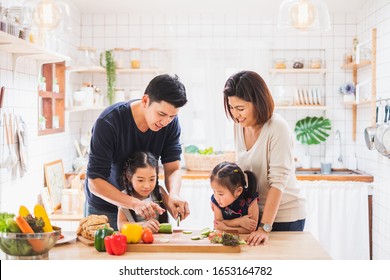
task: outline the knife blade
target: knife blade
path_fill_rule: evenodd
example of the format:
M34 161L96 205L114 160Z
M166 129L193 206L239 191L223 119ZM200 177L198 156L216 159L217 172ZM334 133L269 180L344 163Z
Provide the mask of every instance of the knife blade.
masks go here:
M180 227L181 214L179 212L178 214L177 223L177 227Z

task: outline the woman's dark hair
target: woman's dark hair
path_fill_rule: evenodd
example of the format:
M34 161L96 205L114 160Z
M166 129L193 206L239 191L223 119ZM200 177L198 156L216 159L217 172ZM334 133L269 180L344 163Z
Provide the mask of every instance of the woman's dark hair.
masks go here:
M132 185L131 180L133 176L136 172L138 168L145 168L150 167L155 168L156 172L156 184L152 192L156 198L158 202L156 202L160 207L165 209L165 205L162 202L162 197L160 192L160 188L158 182L158 176L159 170L158 161L154 155L149 152L143 152L139 151L132 154L129 159L125 163L122 175L122 182L123 186L128 194L132 196L134 189ZM166 210L159 218L159 222L168 222L168 216ZM137 221L135 212L131 209L130 211L135 221Z
M228 97L234 96L251 103L254 105L257 123L262 125L268 121L272 117L274 109L274 103L271 92L265 82L260 75L252 71L242 71L233 75L226 81L223 93L224 93L224 106L226 115L232 119L235 120L230 110L229 106Z
M158 103L164 101L172 105L176 108L182 107L187 103L186 90L184 85L179 81L179 77L177 75L171 76L167 74L159 75L152 79L146 88L144 94L148 94L150 99L150 103L156 102Z
M256 192L257 187L257 183L256 178L253 172L249 171L244 171L247 175L248 179L248 183L246 182L244 173L240 167L235 163L225 161L220 163L216 166L214 168L211 174L210 178L210 182L216 182L220 185L225 187L233 194L238 187L241 186L243 187L243 195L242 193L244 199L249 198Z

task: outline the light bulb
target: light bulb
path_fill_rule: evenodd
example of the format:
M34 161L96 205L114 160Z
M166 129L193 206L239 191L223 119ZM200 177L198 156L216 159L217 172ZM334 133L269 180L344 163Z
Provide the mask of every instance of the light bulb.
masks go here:
M307 29L312 26L316 18L316 10L314 6L306 0L300 0L300 1L294 4L291 8L290 12L292 24L293 27L297 29Z
M42 0L36 7L34 10L33 15L33 19L35 24L41 28L44 29L52 30L58 27L61 19L61 12L58 6L53 0Z

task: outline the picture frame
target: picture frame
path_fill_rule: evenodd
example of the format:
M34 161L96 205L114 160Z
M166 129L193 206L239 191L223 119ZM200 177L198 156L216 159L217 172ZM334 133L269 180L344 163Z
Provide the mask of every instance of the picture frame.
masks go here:
M66 182L63 164L62 160L57 160L52 162L44 164L44 168L45 184L49 190L50 198L50 202L53 209L54 210L60 209L61 207L62 191L65 187L65 182Z
M50 196L49 192L48 187L43 187L41 190L40 194L41 198L41 201L47 213L48 214L52 214L54 211L51 203Z

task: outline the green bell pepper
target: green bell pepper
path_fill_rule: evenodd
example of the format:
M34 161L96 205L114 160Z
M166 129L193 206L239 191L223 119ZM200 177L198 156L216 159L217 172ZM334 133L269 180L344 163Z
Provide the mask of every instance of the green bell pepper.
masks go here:
M113 234L114 231L111 228L106 227L96 230L94 237L94 246L97 251L101 252L105 252L106 250L105 244L104 242L104 238Z

